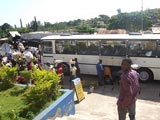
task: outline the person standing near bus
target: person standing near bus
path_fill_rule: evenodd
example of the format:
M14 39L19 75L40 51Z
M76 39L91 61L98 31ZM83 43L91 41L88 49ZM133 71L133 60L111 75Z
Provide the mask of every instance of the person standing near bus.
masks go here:
M113 81L110 67L105 66L104 69L104 73L103 71L104 75L104 78L105 84L113 84Z
M77 67L76 69L75 64L71 64L70 73L70 89L72 89L72 80L74 80L77 76L76 75Z
M119 120L124 120L126 119L126 115L128 111L129 112L129 116L130 120L135 120L136 108L136 99L139 92L139 87L140 89L139 82L139 75L135 70L131 69L131 65L132 63L131 59L130 59L126 58L128 59L123 59L121 66L123 72L121 76L120 85L120 94L117 102L118 108L118 112Z
M103 73L103 69L102 60L100 59L98 63L96 65L97 72L98 78L98 82L100 86L104 85L104 80Z
M63 64L61 63L59 64L58 64L56 72L59 76L60 75L61 80L60 83L62 86L63 89L64 79L63 68Z
M80 69L79 65L78 60L77 58L73 59L75 60L75 66L77 69L76 73L77 77L80 77Z

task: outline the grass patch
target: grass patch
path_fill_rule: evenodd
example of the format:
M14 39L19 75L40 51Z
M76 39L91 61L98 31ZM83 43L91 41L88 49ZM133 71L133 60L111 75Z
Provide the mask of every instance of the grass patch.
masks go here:
M23 99L23 94L25 90L25 88L16 86L14 87L9 89L5 91L0 92L0 112L1 120L8 120L12 119L10 118L12 111L14 115L14 112L14 111L16 112L15 115L17 112L18 114L20 110L21 111L22 108L26 106L25 101ZM22 119L24 118L19 118Z
M31 116L26 118L20 117L20 115L21 111L26 108L29 104L24 100L24 96L23 95L26 90L26 87L24 87L14 86L14 87L9 89L5 91L1 91L0 94L0 120L29 120L29 118L31 119L41 112L52 103L54 102L52 101L50 101L40 108L39 109L38 107L36 112L28 111L28 114L26 115ZM63 94L61 91L57 98L58 98Z

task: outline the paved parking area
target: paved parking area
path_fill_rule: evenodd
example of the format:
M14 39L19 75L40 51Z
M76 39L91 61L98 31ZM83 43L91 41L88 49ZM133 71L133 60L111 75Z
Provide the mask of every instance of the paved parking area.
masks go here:
M65 120L92 120L118 120L117 117L117 108L116 103L119 92L119 86L116 82L114 86L110 85L107 85L105 88L101 87L95 89L93 93L89 94L86 92L88 92L88 88L85 88L85 99L76 105L76 114L75 116L65 117ZM160 81L154 81L154 82L143 84L145 83L141 83L141 92L138 98L137 105L137 114L136 116L138 120L160 120L160 95L159 97L160 89ZM96 82L97 77L95 76L83 76L83 79L89 82L95 80ZM70 79L66 77L65 80L66 78L65 86L63 87L68 87L68 79ZM113 86L115 88L112 90ZM128 118L125 120L129 120ZM75 99L76 101L76 96Z

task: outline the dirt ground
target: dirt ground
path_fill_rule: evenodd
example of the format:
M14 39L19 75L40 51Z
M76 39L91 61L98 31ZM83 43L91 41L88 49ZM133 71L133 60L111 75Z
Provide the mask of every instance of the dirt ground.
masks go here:
M87 88L85 88L85 99L76 105L76 114L73 116L65 117L60 119L69 120L118 120L117 115L117 108L116 103L119 92L119 86L117 82L113 85L115 86L110 85L106 85L106 87L105 88L101 87L96 88L93 93L90 94L86 93L90 90ZM155 82L147 83L141 83L141 92L138 98L137 103L136 116L137 120L160 120L160 95L159 97L160 91L160 81L153 81ZM85 76L87 75L83 76L83 80L85 80L89 82L92 81L96 81L98 77L94 76ZM65 78L65 83L64 88L68 88L69 85L68 80L70 78L66 77ZM127 115L127 119L125 120L129 120ZM76 97L75 95L75 99L76 101Z

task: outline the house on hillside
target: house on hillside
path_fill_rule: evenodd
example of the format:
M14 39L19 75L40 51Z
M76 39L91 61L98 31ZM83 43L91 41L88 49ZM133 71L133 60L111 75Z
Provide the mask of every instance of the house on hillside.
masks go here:
M127 34L127 31L123 29L118 29L112 30L108 30L104 28L101 28L97 29L97 34Z
M154 24L152 27L152 30L153 34L160 34L160 23L156 23L158 24Z

